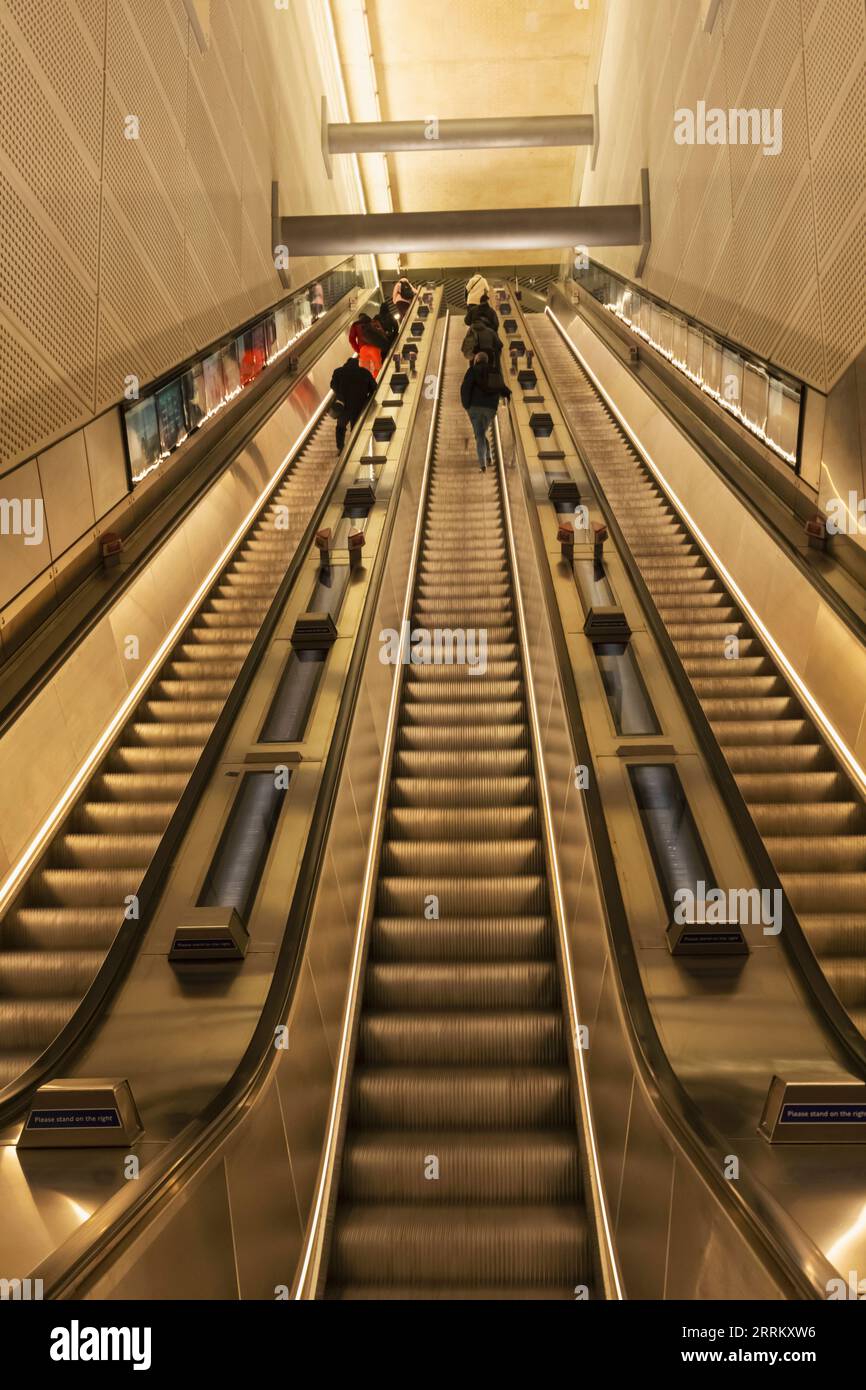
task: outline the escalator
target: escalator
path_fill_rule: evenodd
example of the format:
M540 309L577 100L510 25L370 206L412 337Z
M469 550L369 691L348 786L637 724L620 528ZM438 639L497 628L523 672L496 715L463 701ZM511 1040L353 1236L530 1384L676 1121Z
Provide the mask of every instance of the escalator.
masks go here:
M564 413L600 484L773 863L788 898L822 970L857 1029L866 1034L866 807L855 785L736 600L547 316L533 315L528 321L532 338L553 378Z
M406 666L401 695L353 1071L347 1088L348 1115L325 1288L329 1298L573 1298L578 1285L593 1291L594 1243L587 1214L571 1071L501 488L496 468L480 473L467 420L456 401L465 363L455 334L446 348L442 406L431 455L429 488L412 610L413 630L487 633L486 669L434 661Z
M313 430L157 673L132 715L0 925L0 1088L14 1081L44 1051L73 1014L100 967L124 917L126 899L135 894L323 492L333 466L333 437L324 418Z

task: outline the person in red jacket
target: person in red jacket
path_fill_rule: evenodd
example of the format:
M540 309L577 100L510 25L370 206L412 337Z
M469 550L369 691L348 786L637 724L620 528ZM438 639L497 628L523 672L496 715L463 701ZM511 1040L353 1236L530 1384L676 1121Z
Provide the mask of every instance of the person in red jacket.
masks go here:
M380 327L376 326L368 314L361 313L349 329L349 343L358 355L360 365L376 378L381 368L383 356L389 345L388 339Z

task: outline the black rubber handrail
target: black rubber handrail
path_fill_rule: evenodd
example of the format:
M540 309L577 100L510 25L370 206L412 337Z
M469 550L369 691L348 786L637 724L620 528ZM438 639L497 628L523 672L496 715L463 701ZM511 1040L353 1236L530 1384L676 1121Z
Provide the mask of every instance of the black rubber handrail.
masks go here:
M340 783L376 609L386 569L387 556L396 521L397 506L414 434L401 458L376 557L317 796L316 803L270 985L254 1032L231 1078L201 1111L142 1173L138 1183L125 1185L38 1267L46 1298L78 1297L81 1286L107 1256L133 1238L140 1225L167 1195L193 1176L236 1123L267 1078L274 1056L275 1028L288 1017L300 967Z
M283 609L305 562L341 478L354 441L366 426L368 412L379 403L374 395L354 427L347 444L336 463L222 709L138 889L139 918L131 922L124 919L92 983L70 1019L32 1066L0 1091L0 1127L14 1123L39 1086L58 1073L61 1064L68 1062L85 1042L93 1024L121 984L137 952L148 915L159 900L170 867L182 841L203 790L214 769L262 657L281 618ZM54 834L61 833L87 789L85 785ZM324 398L318 422L301 447L299 454L327 419ZM383 369L389 363L404 334L400 333L383 361ZM237 545L239 549L259 519L255 517ZM163 665L173 660L169 651ZM159 679L159 672L154 673L151 684ZM267 507L273 489L262 506ZM26 887L25 878L18 893Z
M782 945L797 969L847 1066L861 1079L866 1079L866 1040L853 1023L826 978L797 917L792 908L760 834L646 584L596 474L575 436L551 374L545 373L579 457L594 490L596 499L646 616L648 625L662 652L669 673L690 720L702 752L718 784L759 884L780 892L783 908ZM624 426L620 426L643 463L643 451ZM771 650L764 648L780 678L788 684L788 678L775 661ZM690 531L671 498L667 498L689 535ZM829 750L844 777L851 779ZM712 562L705 556L706 563L713 569ZM575 364L583 370L575 355Z
M591 777L583 794L592 855L599 888L611 962L615 970L618 996L631 1046L643 1084L661 1118L700 1175L767 1269L798 1298L818 1299L826 1297L826 1283L837 1271L766 1189L744 1172L736 1184L722 1177L728 1146L692 1099L669 1061L650 1009L631 932L597 780ZM534 497L518 430L511 420L511 431L529 514L531 535L542 582L563 697L579 764L593 766L592 750L586 729ZM553 390L550 373L544 373ZM805 1271L815 1269L814 1279Z

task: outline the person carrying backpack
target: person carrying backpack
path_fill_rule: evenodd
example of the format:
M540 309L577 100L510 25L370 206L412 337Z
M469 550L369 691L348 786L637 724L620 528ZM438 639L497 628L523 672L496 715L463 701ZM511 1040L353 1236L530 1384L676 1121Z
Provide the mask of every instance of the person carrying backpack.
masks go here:
M383 299L382 303L372 321L374 325L380 327L391 344L399 332L399 322L392 311L392 307L387 299Z
M357 358L353 356L333 372L329 387L335 393L330 412L336 421L336 444L338 453L342 451L345 441L347 429L354 426L376 389L375 377L360 364Z
M500 400L510 398L511 392L502 379L497 369L491 369L486 352L478 352L466 370L460 389L461 403L469 416L473 431L480 470L485 472L488 462L493 462L487 435L497 412Z
M349 329L349 343L358 355L360 365L370 371L373 376L377 376L382 364L382 359L389 346L388 338L380 325L376 325L368 314L362 312Z
M463 355L470 361L480 352L485 353L491 365L499 371L501 356L504 345L496 331L496 327L491 325L485 306L478 304L470 307L464 319L468 326L462 345Z

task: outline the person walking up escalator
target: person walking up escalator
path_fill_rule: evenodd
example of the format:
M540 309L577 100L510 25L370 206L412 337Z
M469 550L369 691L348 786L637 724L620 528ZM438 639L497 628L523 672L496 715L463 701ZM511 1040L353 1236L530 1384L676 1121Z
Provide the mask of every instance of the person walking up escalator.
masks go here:
M393 310L401 322L410 307L412 299L418 292L417 287L413 286L407 277L401 276L394 285L392 293Z
M377 325L367 313L361 313L349 329L349 341L353 349L358 355L360 365L365 368L375 377L381 368L382 360L389 347L389 340L381 325Z
M367 369L361 366L358 359L352 356L331 375L330 387L334 394L331 412L336 421L336 443L338 454L344 448L347 430L354 426L376 389L376 379Z
M469 417L473 431L480 470L484 472L493 459L488 437L488 432L495 418L501 399L510 399L511 391L505 384L496 365L491 366L486 352L480 352L475 355L464 376L460 390L461 402Z

